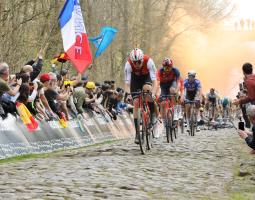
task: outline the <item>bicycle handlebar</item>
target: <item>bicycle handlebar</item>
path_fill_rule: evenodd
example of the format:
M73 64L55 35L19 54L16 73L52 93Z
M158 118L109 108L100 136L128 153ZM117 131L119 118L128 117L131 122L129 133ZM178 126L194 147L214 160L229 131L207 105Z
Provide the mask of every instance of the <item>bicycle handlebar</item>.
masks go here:
M159 96L162 98L174 97L178 97L177 96L176 92L175 94L163 95Z
M197 103L199 101L193 100L194 101L187 100L185 100L185 103Z
M138 95L142 94L146 94L152 96L152 92L150 91L142 91L140 90L136 92L132 92L132 94Z

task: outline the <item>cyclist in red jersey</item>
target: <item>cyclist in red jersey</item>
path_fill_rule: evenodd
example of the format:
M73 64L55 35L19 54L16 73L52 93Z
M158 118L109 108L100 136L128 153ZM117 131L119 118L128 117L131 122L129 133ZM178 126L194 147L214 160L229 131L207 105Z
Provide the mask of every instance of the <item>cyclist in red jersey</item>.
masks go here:
M148 91L152 92L152 96L155 96L157 84L156 75L156 68L154 62L149 56L145 55L141 49L136 48L131 51L131 52L125 65L125 88L126 94L127 94L131 93L132 99L133 97L134 110L133 112L135 128L136 128L136 132L135 143L139 145L139 128L137 123L139 102L138 101L138 92L143 90L144 91ZM149 106L151 113L153 114L157 113L156 109L158 108L153 100L154 99L150 99Z
M163 96L171 94L177 94L179 90L180 86L179 85L180 72L179 71L176 67L173 66L173 62L171 59L167 58L165 58L162 63L162 67L157 71L157 77L159 85L161 92L160 96ZM165 125L165 101L162 101L160 105L161 116L163 120L163 121ZM178 119L178 109L176 105L174 107L174 120L177 121Z

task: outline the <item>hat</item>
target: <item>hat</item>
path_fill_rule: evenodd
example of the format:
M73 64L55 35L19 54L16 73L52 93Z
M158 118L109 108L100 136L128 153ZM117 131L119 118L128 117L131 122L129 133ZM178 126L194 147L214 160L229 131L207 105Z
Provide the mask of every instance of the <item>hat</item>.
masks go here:
M21 71L26 72L32 72L33 71L33 67L30 65L26 65L22 67L21 70Z
M87 82L86 86L84 86L88 89L94 89L95 87L95 83L93 82Z
M50 81L50 75L47 73L45 73L40 76L40 81L43 83L47 81Z

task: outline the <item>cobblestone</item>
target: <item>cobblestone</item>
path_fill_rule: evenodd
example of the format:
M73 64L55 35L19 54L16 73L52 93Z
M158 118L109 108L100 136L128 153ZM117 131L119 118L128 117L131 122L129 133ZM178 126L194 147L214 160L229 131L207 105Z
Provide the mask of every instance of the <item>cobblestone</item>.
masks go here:
M1 176L0 185L0 199L115 199L189 199L228 199L228 195L224 186L233 179L233 171L235 166L239 161L238 151L242 146L242 142L235 133L234 130L220 130L218 131L205 131L197 133L195 137L191 137L186 134L179 134L178 139L172 144L166 143L166 139L163 136L154 142L153 149L144 156L140 154L139 147L133 143L133 139L106 144L93 148L86 148L58 153L47 158L31 159L13 163L7 163L0 165L0 172Z

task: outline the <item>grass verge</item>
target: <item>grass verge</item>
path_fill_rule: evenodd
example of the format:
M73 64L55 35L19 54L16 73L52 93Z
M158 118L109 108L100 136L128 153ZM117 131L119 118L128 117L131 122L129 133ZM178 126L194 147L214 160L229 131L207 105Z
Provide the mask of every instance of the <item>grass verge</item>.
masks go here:
M17 162L29 159L44 158L52 157L60 154L64 152L68 152L70 153L79 150L85 150L102 146L108 144L116 143L117 142L121 140L108 140L110 141L99 142L101 143L90 144L86 146L77 148L69 149L62 149L58 150L48 153L42 153L38 154L34 153L17 156L12 157L0 160L0 164L11 163Z

